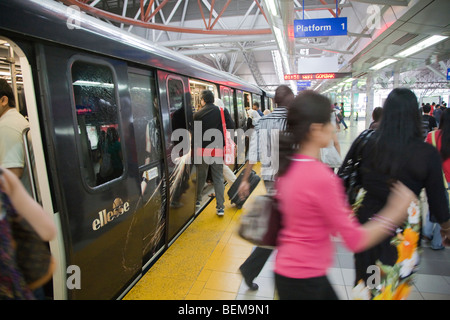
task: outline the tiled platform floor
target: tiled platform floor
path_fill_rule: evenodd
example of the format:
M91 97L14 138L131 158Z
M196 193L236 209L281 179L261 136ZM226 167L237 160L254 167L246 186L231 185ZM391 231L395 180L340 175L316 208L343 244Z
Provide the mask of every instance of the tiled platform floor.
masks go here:
M236 230L241 213L256 195L265 193L264 184L260 183L242 210L237 209L226 202L225 217L218 217L215 213L215 199L208 206L163 255L123 299L130 300L157 299L168 300L210 300L256 299L258 300L277 299L273 274L274 253L269 259L261 273L254 281L260 286L258 291L249 291L239 272L239 267L251 253L253 246L238 236ZM408 299L414 300L442 299L450 301L450 249L434 251L424 245L420 270L417 274L415 288ZM329 270L328 276L339 298L344 300L351 299L351 290L354 275L352 258L352 254L340 243L339 239L334 239L336 247L334 266ZM352 142L364 128L364 122L360 121L348 130L338 133L342 154L346 153Z

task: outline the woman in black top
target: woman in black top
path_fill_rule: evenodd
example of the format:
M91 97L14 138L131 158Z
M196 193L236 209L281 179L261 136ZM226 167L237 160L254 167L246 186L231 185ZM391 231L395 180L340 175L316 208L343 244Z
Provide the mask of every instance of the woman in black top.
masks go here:
M355 208L355 213L360 223L364 223L370 219L377 218L373 215L385 205L389 192L389 186L394 180L399 180L408 186L418 197L423 187L426 191L431 215L433 220L440 223L444 230L444 239L450 239L449 204L446 199L443 181L441 160L438 151L432 146L424 142L421 130L420 116L416 96L410 89L397 88L390 93L383 107L383 117L377 130L371 137L365 146L362 155L361 167L362 183L364 191ZM411 276L419 263L419 252L422 220L419 200L409 206L408 213L408 220L398 228L393 227L392 236L378 245L368 250L355 255L356 278L353 293L355 298L382 299L406 299L413 285Z

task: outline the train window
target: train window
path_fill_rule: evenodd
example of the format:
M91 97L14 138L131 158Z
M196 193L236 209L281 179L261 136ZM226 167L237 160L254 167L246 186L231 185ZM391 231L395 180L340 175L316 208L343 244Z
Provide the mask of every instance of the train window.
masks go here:
M230 115L234 122L235 117L234 108L233 97L229 88L222 87L221 90L222 101L223 101L225 108L229 111Z
M160 160L163 156L161 144L160 127L158 100L155 89L155 77L149 72L138 70L130 70L128 76L133 116L134 128L138 161L139 166L146 165L156 160Z
M247 114L244 105L244 99L243 92L241 91L237 91L236 94L236 100L237 104L238 116L239 121L238 126L239 128L243 128L246 124Z
M78 129L81 143L81 167L82 175L90 187L95 187L116 178L120 177L123 173L124 168L121 141L121 133L118 114L119 110L116 100L115 87L112 69L105 65L82 61L75 61L72 66L72 81Z
M200 81L192 79L189 79L190 90L191 96L192 101L191 102L193 110L194 113L200 110L201 109L200 100L201 92L204 90L209 90L213 92L215 97L218 97L218 93L216 87L210 83Z

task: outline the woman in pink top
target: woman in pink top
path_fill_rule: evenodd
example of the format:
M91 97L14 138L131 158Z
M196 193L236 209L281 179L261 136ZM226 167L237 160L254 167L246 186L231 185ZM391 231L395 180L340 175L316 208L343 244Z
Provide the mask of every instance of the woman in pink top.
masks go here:
M275 280L280 299L338 299L326 276L327 270L332 265L333 249L330 235L340 235L349 249L355 252L371 247L382 240L407 217L406 209L415 196L408 188L398 182L393 185L391 194L386 205L375 218L361 226L351 215L352 211L347 203L343 185L339 178L324 164L319 161L320 149L328 145L334 135L334 128L330 121L329 99L312 91L302 91L290 105L287 119L288 129L280 139L280 164L276 186L282 224L278 238L275 271Z
M445 180L447 183L447 189L450 182L450 109L446 108L442 113L439 124L439 130L428 133L426 140L426 142L435 145L441 155L443 172ZM441 250L445 248L442 241L441 228L439 224L430 220L430 214L429 214L423 230L424 237L430 240L432 250ZM433 135L434 137L434 143L433 140Z

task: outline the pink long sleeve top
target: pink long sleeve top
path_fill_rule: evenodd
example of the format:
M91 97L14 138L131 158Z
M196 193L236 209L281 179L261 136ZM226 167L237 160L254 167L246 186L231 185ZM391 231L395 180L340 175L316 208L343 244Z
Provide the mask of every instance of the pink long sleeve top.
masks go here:
M365 240L365 231L352 215L351 208L347 202L342 181L334 174L330 168L312 157L296 154L287 172L277 182L277 197L279 201L282 219L282 226L278 238L275 272L283 276L293 278L307 278L325 276L328 268L332 265L334 253L333 246L330 236L340 235L347 247L354 252L362 251Z

